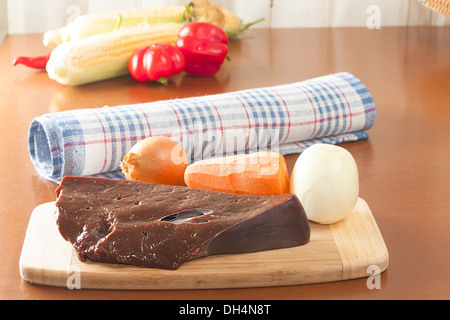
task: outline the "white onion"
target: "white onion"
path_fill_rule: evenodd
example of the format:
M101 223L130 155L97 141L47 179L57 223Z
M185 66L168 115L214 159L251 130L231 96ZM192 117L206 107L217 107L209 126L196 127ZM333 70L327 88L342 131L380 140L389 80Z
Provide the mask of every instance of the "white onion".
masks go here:
M315 144L303 151L297 160L294 166L290 181L290 191L298 197L303 206L309 220L322 224L329 224L334 223L343 219L354 209L359 195L359 177L356 163L351 153L341 147L327 144Z

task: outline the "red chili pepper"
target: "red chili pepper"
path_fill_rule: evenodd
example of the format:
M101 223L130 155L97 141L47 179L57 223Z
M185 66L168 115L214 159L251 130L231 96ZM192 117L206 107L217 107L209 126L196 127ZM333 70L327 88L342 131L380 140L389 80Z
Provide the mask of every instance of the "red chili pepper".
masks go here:
M180 29L176 43L178 47L185 57L186 61L186 66L185 71L193 75L204 76L212 76L219 70L224 60L228 53L228 36L221 28L206 22L189 22Z
M185 58L178 48L170 44L162 43L158 43L147 47L143 47L136 50L129 59L128 66L130 74L138 81L158 81L162 83L166 82L168 77L172 75L177 74L183 71L185 66Z
M16 66L18 64L22 64L31 68L36 69L45 69L51 53L49 53L49 54L41 56L31 57L22 56L18 57L13 61L13 65Z

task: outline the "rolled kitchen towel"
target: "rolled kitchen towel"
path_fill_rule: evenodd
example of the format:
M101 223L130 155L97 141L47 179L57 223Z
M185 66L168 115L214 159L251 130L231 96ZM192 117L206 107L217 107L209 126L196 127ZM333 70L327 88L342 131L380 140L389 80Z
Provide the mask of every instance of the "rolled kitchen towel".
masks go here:
M365 131L374 125L376 111L372 96L358 78L348 73L337 73L300 82L270 87L246 90L213 95L103 108L75 110L45 114L34 119L30 125L28 142L31 159L38 173L45 178L58 183L65 176L100 176L114 178L124 178L119 165L130 148L139 141L150 136L167 136L180 143L192 162L200 159L237 153L266 150L277 151L284 155L301 152L311 144L320 142L336 144L348 141L355 141L369 138Z

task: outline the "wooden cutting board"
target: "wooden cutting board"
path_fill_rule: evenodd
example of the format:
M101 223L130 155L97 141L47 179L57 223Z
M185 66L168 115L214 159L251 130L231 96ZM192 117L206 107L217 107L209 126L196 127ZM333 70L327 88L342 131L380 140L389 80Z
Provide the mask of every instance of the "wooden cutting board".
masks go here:
M264 251L254 253L210 256L187 262L176 271L144 268L124 265L88 262L80 262L73 247L60 236L54 219L55 202L45 203L35 208L31 215L24 242L19 265L22 278L31 283L71 288L124 289L193 289L259 287L290 285L336 281L372 276L374 271L384 271L388 265L388 252L381 234L366 202L360 198L353 212L343 220L332 225L321 225L311 222L311 241L306 245L292 248Z

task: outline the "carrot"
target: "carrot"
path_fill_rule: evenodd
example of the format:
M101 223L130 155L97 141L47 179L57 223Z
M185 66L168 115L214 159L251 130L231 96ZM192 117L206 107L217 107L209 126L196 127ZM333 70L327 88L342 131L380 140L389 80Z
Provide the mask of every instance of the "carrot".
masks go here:
M187 166L184 177L185 182L187 186L193 188L206 189L231 193L261 195L268 195L288 193L290 182L285 160L281 154L274 152L256 152L254 153L229 156L206 159L197 161Z

